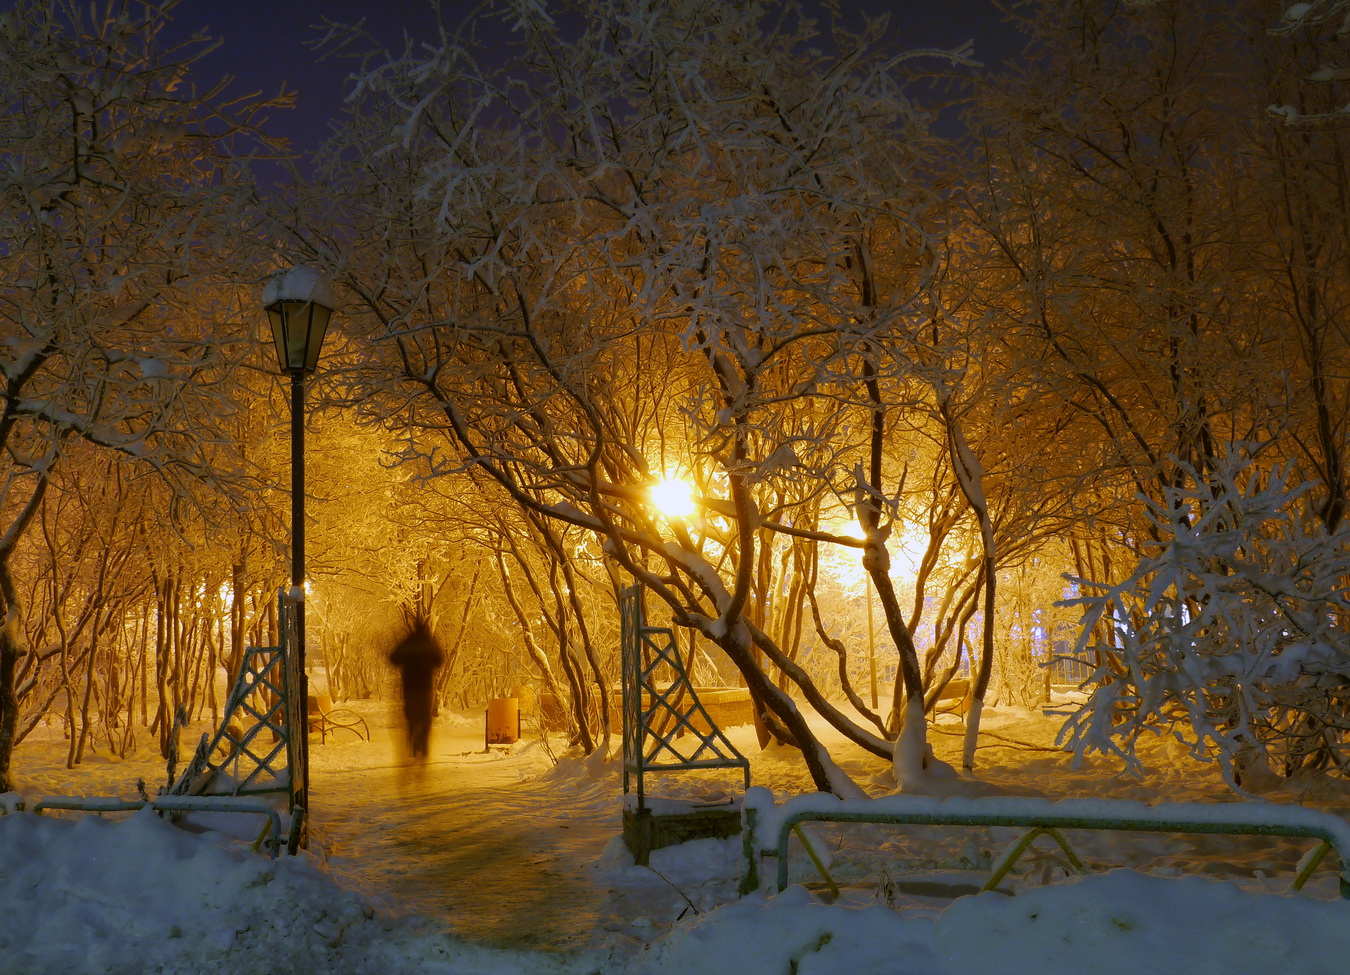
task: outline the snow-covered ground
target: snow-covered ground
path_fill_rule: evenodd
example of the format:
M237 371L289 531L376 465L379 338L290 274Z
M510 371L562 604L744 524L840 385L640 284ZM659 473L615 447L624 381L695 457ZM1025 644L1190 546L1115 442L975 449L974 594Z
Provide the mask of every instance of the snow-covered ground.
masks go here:
M1340 901L1333 855L1300 893L1285 893L1307 840L1073 832L1068 837L1090 872L1077 877L1055 845L1039 840L999 892L953 897L983 884L992 860L1019 835L1009 828L813 827L842 891L834 898L803 854L793 855L792 886L780 894L735 897L745 867L739 840L705 840L653 853L651 868L635 866L619 838L622 785L619 764L556 755L557 746L534 740L484 751L481 714L441 717L428 764L410 767L399 758L394 709L359 703L374 732L369 743L348 734L312 747L313 829L310 852L271 861L228 834L186 832L147 812L118 816L13 813L0 818L0 971L35 973L207 972L462 973L575 973L776 975L851 972L926 975L1035 972L1340 973L1350 955L1350 901ZM986 719L977 779L946 782L947 794L1106 797L1147 801L1232 801L1213 771L1190 761L1181 747L1159 742L1150 752L1153 775L1132 781L1103 761L1074 770L1053 743L1055 723L1040 714L995 709ZM155 789L165 770L153 752L124 762L97 756L73 772L64 768L64 742L28 741L17 752L16 774L28 804L48 794L133 795L138 777ZM750 728L730 732L752 761L754 781L783 799L808 788L800 761L788 749L757 750ZM1342 812L1350 808L1346 790L1316 782L1293 782L1272 799ZM874 795L893 789L887 765L839 743L840 764ZM690 796L739 787L734 776L660 777L652 791ZM935 736L939 755L954 758L961 740L954 724Z

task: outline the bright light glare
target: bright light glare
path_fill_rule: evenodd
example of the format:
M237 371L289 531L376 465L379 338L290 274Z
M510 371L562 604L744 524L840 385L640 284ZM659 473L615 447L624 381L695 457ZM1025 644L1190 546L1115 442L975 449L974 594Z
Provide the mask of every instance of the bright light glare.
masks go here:
M867 536L865 531L857 520L855 519L842 526L839 533L845 537L860 540L865 540Z
M650 487L652 501L662 513L671 518L685 518L694 514L695 508L690 485L680 480L668 479Z
M917 578L927 547L927 541L916 534L907 533L901 537L899 546L892 553L892 573L908 579L913 579Z

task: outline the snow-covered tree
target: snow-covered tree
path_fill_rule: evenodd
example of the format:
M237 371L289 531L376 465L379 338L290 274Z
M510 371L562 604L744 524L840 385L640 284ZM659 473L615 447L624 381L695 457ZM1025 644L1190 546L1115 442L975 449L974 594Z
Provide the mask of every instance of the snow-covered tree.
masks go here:
M1147 501L1154 537L1138 542L1138 561L1123 581L1111 585L1075 578L1083 594L1070 603L1084 608L1083 628L1078 650L1097 659L1087 703L1066 723L1065 736L1080 755L1098 751L1119 756L1137 768L1136 743L1143 734L1173 734L1199 757L1217 760L1231 785L1253 787L1274 768L1287 776L1306 766L1329 766L1345 772L1347 716L1350 711L1350 593L1350 531L1329 532L1309 503L1310 483L1300 483L1291 464L1265 474L1255 463L1250 445L1232 445L1206 472L1187 467L1188 483L1169 490L1162 503ZM1100 624L1109 629L1115 639L1099 640Z
M1290 99L1304 122L1336 102L1334 70L1327 68L1316 85L1307 84L1310 59L1328 55L1340 4L1299 4L1289 10L1290 38L1270 35L1268 3L1237 3L1218 20L1200 6L1166 0L1135 5L1077 1L1028 7L1029 65L1019 78L984 94L986 186L973 196L975 216L994 244L989 280L1005 282L1000 296L987 291L990 314L1007 322L1010 352L1043 362L1037 386L1043 401L1062 404L1057 437L1078 523L1068 535L1085 577L1107 586L1137 579L1138 552L1175 536L1157 512L1173 512L1177 492L1193 492L1196 511L1225 505L1221 491L1225 441L1261 440L1265 445L1248 476L1288 480L1291 462L1299 472L1297 515L1315 512L1328 536L1337 535L1345 510L1345 339L1344 128L1285 124L1289 113L1262 116L1264 106ZM1097 613L1085 641L1124 654L1129 633ZM1138 728L1170 718L1147 713L1161 698L1142 698Z
M1287 84L1268 101L1268 113L1287 125L1302 129L1334 128L1350 124L1350 106L1345 105L1344 82L1350 79L1350 4L1343 0L1313 0L1288 4L1277 24L1270 26L1270 33L1287 41L1287 60L1282 75Z
M334 143L325 181L340 193L353 238L303 241L313 257L339 263L344 284L360 303L353 354L344 367L348 402L402 430L432 477L472 468L490 475L530 516L583 529L602 540L606 554L667 606L673 621L721 647L745 677L770 732L801 745L820 788L849 789L771 670L861 746L890 758L892 743L835 708L774 638L787 630L764 579L790 539L860 549L898 654L904 694L922 698L922 670L886 565L901 472L887 465L886 436L912 399L904 343L919 294L936 258L923 210L930 196L915 175L925 133L902 87L904 60L879 42L879 24L858 33L824 31L793 2L726 4L689 0L661 5L612 0L598 4L490 4L482 15L445 28L440 44L366 60L353 96L354 120ZM694 484L696 517L664 516L649 491L668 476ZM833 527L852 515L866 530L862 541ZM914 762L927 761L919 720Z
M1282 104L1288 108L1253 127L1253 144L1243 168L1257 232L1249 235L1253 285L1245 289L1252 307L1261 310L1261 322L1252 330L1275 337L1269 372L1284 381L1271 383L1267 395L1284 407L1265 435L1285 439L1310 476L1321 482L1311 493L1320 515L1333 531L1345 516L1350 495L1345 421L1349 391L1343 379L1350 351L1345 324L1350 305L1350 245L1345 230L1350 218L1350 204L1343 189L1350 181L1350 116L1343 116L1346 42L1343 3L1316 3L1291 5L1285 29L1251 32L1261 42L1254 46L1241 96L1251 105ZM1269 6L1260 3L1249 16L1259 27L1269 15ZM1314 116L1325 116L1334 124L1311 124ZM1290 125L1290 112L1301 121Z
M1096 488L1107 507L1141 492L1155 498L1176 479L1169 456L1202 468L1220 441L1251 436L1265 409L1262 332L1251 333L1246 308L1229 301L1240 284L1237 248L1247 232L1231 161L1245 144L1244 121L1251 113L1231 97L1243 64L1229 55L1241 46L1236 31L1193 4L1166 2L1136 5L1076 0L1027 7L1028 65L1013 82L982 94L988 182L975 200L977 218L993 245L990 273L1007 275L1000 313L1027 354L1044 358L1043 394L1057 397L1072 420L1060 435L1084 446L1081 466L1097 464Z
M154 472L172 485L163 532L177 509L200 500L190 486L209 475L229 438L219 424L230 413L232 369L250 344L231 304L238 277L253 259L233 246L247 224L238 181L225 178L229 150L253 138L248 104L229 105L218 88L199 93L192 85L191 66L210 46L204 37L170 47L163 34L174 2L79 3L62 0L20 0L0 15L0 274L6 283L0 307L0 455L0 791L7 789L19 702L16 672L33 661L22 640L23 588L15 577L14 554L38 517L64 457L77 442L118 458L137 472Z

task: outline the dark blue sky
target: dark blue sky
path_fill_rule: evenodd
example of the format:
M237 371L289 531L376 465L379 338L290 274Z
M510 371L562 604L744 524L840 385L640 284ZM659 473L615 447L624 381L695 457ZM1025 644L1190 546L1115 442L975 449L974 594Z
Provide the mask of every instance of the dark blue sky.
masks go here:
M327 133L327 121L339 112L347 67L334 59L322 60L309 45L318 35L312 28L325 16L342 21L366 20L366 27L390 45L399 46L405 29L415 37L428 35L432 17L424 0L182 0L174 13L179 27L190 29L205 26L224 43L208 64L208 78L219 72L236 76L235 90L276 91L283 81L299 92L296 111L278 114L274 130L289 136L295 149L307 153L317 147ZM908 47L950 47L973 38L977 57L991 65L1015 54L1017 43L991 0L853 0L856 8L891 14L891 29L898 44ZM443 0L446 12L453 17L455 0ZM472 0L461 5L467 11L478 4Z

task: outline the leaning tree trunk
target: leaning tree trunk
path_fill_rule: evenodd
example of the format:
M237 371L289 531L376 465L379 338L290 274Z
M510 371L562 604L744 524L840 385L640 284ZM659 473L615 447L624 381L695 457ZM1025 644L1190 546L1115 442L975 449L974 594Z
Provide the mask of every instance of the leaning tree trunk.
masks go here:
M757 665L752 650L751 628L742 620L719 634L713 626L706 624L698 627L704 636L717 643L740 670L746 680L748 689L784 727L792 742L800 750L816 790L837 794L842 798L860 797L862 793L848 776L836 764L811 730L807 721L790 696L782 691L764 669Z
M17 722L19 703L17 685L18 662L24 651L20 641L21 602L10 568L10 558L17 542L40 508L48 483L47 474L42 474L23 508L10 524L0 539L0 609L3 613L0 623L0 793L13 791L14 783L11 774L12 755L17 742Z
M973 769L983 705L989 684L994 648L994 615L996 596L996 559L995 538L987 500L983 488L983 468L968 444L958 422L951 412L949 398L943 398L939 406L947 427L949 448L953 469L962 490L979 523L983 551L984 619L982 647L976 671L972 677L962 761L963 769Z
M14 785L10 771L17 730L18 698L15 682L18 660L22 649L17 640L17 607L10 602L9 611L0 627L0 793L13 791Z

